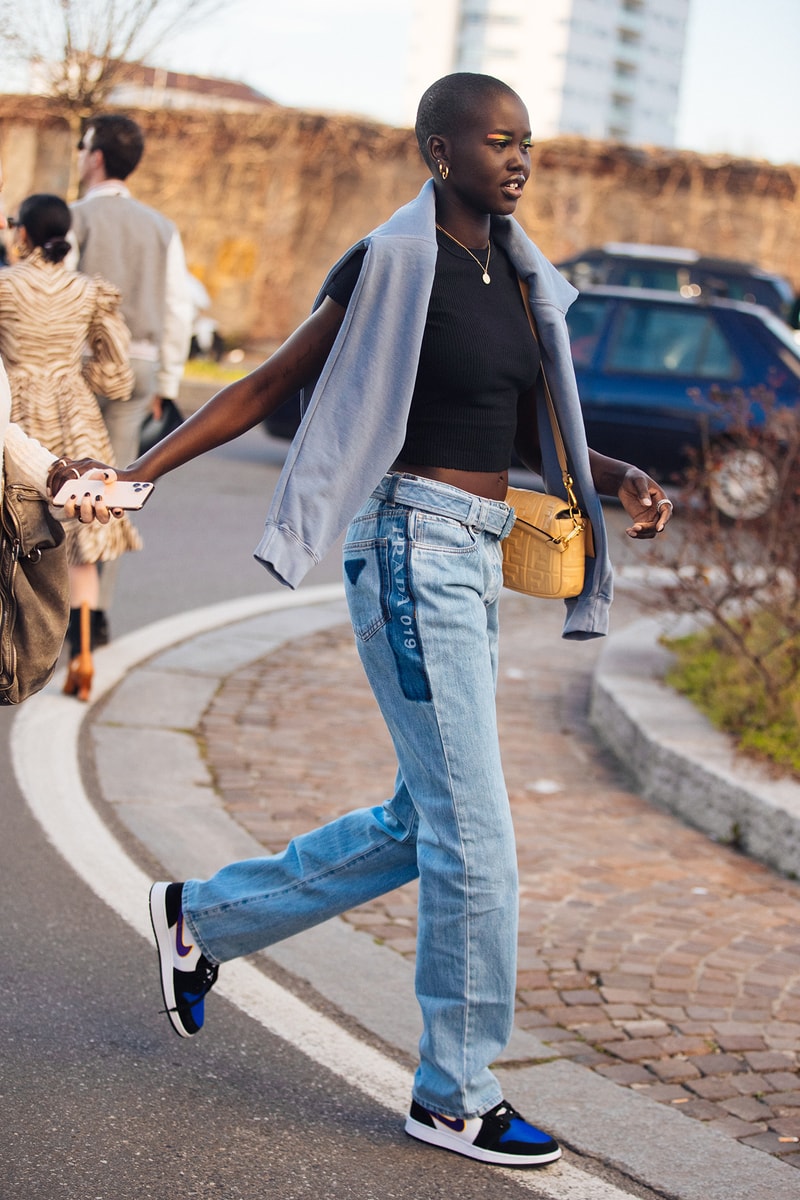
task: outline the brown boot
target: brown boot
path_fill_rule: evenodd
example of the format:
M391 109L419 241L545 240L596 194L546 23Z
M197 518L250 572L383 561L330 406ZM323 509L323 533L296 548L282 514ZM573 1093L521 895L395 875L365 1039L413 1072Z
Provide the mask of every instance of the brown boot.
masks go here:
M79 700L88 702L93 676L91 625L92 614L88 602L84 602L79 609L71 609L68 636L70 645L71 659L63 692L67 695L76 695Z

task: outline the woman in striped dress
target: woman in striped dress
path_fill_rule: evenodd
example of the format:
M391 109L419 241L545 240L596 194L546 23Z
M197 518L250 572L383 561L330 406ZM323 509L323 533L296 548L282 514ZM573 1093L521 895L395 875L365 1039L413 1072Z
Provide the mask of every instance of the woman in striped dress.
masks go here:
M0 271L0 354L5 362L12 395L12 420L57 455L69 459L95 458L113 464L112 449L94 392L125 400L132 389L132 375L128 362L129 333L119 311L120 294L106 281L66 270L63 261L70 247L66 237L71 221L69 208L59 196L41 194L27 197L14 224L21 261ZM126 517L105 524L69 522L65 525L70 572L71 614L69 637L72 661L64 691L87 700L92 676L91 649L93 615L98 606L98 563L115 559L126 551L141 548L140 536Z

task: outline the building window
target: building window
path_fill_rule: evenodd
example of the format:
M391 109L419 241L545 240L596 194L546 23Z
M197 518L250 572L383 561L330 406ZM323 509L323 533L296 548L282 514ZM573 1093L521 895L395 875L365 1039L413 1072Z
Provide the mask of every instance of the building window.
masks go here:
M462 26L476 25L485 26L519 26L521 19L518 15L474 12L467 11L462 14L461 19Z
M641 40L641 36L639 32L630 28L620 26L617 32L619 42L625 45L638 45Z

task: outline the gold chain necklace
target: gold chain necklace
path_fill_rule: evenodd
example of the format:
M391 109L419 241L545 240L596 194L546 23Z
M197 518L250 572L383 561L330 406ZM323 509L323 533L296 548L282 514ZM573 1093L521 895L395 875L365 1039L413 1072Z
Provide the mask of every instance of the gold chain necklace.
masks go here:
M469 254L481 269L483 283L487 285L492 281L488 271L491 253L491 242L489 238L488 244L487 257L485 267L473 252L456 238L440 225L437 222L435 227L453 241Z

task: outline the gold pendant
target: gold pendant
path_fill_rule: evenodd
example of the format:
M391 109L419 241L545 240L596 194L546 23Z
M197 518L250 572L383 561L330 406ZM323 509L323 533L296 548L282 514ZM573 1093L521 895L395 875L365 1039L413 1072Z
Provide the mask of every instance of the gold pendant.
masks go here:
M483 282L488 285L491 282L489 274L486 272L484 272L482 278Z

